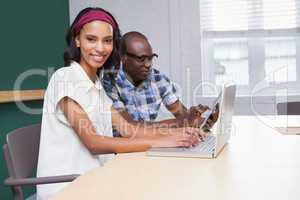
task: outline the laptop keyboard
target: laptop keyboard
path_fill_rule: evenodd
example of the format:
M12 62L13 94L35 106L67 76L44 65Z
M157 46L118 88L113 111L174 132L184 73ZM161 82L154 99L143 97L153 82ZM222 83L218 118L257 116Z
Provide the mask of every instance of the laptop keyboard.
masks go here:
M197 145L193 147L187 148L182 148L184 152L185 151L200 152L212 152L214 149L216 145L216 137L212 135L208 135L208 136L205 141L201 142Z

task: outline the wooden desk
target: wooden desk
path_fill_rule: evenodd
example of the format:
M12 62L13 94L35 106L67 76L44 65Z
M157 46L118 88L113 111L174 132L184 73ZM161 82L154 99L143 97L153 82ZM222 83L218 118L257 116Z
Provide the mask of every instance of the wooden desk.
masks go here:
M261 120L255 117L235 117L233 125L233 134L229 144L216 159L148 157L143 153L127 154L119 155L114 159L108 162L104 167L95 169L81 176L56 195L53 199L58 200L70 199L75 200L105 199L116 200L179 200L188 199L197 200L201 199L208 200L300 200L300 136L294 135L283 135L279 133L273 128L261 123Z

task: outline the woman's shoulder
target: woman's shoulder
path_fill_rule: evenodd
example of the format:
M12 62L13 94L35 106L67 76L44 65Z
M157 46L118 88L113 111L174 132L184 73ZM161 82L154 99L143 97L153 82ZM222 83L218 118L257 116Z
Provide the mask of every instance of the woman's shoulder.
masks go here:
M50 82L48 83L59 81L59 82L64 81L62 82L71 81L77 76L75 76L76 72L76 66L72 64L69 66L65 66L58 69L53 73L50 79Z
M66 92L71 93L73 92L74 84L78 81L76 77L76 69L77 71L76 66L75 66L71 64L70 66L61 67L54 72L51 77L48 84L45 95L45 99L51 98L50 99L58 97Z

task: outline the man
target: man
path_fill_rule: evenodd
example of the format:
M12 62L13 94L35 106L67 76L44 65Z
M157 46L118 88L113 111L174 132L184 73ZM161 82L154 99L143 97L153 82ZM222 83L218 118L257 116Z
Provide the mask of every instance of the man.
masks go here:
M120 111L126 119L132 122L138 121L147 123L151 125L180 127L187 126L198 126L202 121L201 114L208 108L201 105L193 107L189 110L183 105L176 94L176 89L167 77L155 68L152 68L152 61L159 56L153 52L152 48L147 38L142 34L138 32L128 32L122 37L120 49L121 61L120 69L113 80L110 76L104 75L103 82L104 87L109 97L112 99L114 108ZM158 115L158 113L162 103L163 103L170 112L174 115L175 119L164 120L159 122L154 122Z

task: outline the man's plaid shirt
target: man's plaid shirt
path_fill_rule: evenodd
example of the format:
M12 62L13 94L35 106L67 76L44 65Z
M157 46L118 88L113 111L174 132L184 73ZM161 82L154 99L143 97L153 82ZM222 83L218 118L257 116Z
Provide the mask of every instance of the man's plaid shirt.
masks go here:
M151 121L155 120L158 115L159 110L162 102L166 105L170 105L174 103L178 100L178 96L176 94L176 90L174 86L167 77L156 69L152 68L150 73L147 79L142 82L137 88L127 79L126 75L121 66L114 82L109 75L103 75L103 85L106 92L108 96L112 99L113 103L113 107L117 109L126 109L131 116L135 121Z

